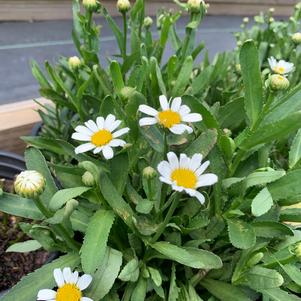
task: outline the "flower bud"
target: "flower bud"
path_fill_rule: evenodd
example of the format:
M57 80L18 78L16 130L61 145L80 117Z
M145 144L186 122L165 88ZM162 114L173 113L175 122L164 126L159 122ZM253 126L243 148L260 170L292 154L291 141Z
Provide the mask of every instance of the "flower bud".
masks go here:
M236 72L241 73L241 65L240 64L236 64L235 66Z
M78 68L81 64L81 60L76 56L72 56L74 57L70 57L68 60L68 64L70 69L74 70Z
M187 2L189 10L196 13L200 12L201 7L204 3L203 0L188 0Z
M290 84L288 79L285 77L281 75L277 74L270 75L269 82L271 89L276 90L284 90L288 88Z
M273 7L269 9L269 13L273 14L275 11L275 7L274 9Z
M126 100L133 96L136 91L136 89L132 87L126 86L122 88L120 92L120 95L123 100Z
M272 17L269 18L269 23L272 23L276 20Z
M250 18L247 17L243 18L243 23L249 23L249 19Z
M294 253L297 258L301 261L301 242L300 242L298 243L297 243L294 249Z
M86 9L91 10L95 10L97 8L98 4L97 0L83 0L83 5Z
M82 181L85 186L89 187L93 187L95 185L95 181L94 177L92 173L88 171L86 171L82 176Z
M131 8L131 4L130 4L129 0L118 0L117 3L117 8L121 13L125 13Z
M301 43L301 32L298 32L292 35L292 39L294 43L299 44Z
M28 170L30 171L24 171L19 174L16 178L14 185L15 192L22 197L29 198L33 199L38 197L44 190L46 185L45 178L39 172L32 170Z
M156 171L153 167L149 166L147 168L146 166L143 170L143 177L147 178L148 179L152 179L156 177L157 176L157 172Z
M144 27L146 28L150 28L153 24L153 19L151 17L147 16L146 18L145 16L144 23Z

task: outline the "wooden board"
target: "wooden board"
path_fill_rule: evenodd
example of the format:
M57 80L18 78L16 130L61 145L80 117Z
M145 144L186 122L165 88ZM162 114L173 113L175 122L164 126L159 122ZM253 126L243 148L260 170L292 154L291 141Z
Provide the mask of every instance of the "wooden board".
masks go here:
M26 135L30 135L32 127L34 126L34 124L40 121L39 115L36 111L39 107L33 100L27 100L29 101L24 101L6 105L0 105L0 150L12 151L21 154L24 152L25 144L19 137ZM48 101L44 99L37 99L42 103L46 104Z
M41 20L69 19L72 17L71 8L71 0L0 0L0 21L24 20L28 21ZM290 15L296 0L210 0L205 1L211 5L209 12L209 14L218 15L251 15L256 14L262 10L266 10L270 7L275 7L277 15ZM155 15L156 11L161 7L170 8L176 8L176 6L172 0L168 1L166 0L146 0L147 8L147 13L150 15ZM117 1L113 0L102 0L102 1L112 15L117 15L118 13L115 6Z

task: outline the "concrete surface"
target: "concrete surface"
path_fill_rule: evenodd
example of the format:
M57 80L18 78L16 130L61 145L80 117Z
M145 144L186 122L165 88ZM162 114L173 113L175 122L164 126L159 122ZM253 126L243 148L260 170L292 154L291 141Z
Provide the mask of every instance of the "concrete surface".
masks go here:
M69 56L76 55L76 50L71 41L71 35L72 25L71 21L46 21L30 23L25 22L7 23L0 23L0 104L10 103L20 100L24 100L34 98L39 96L39 87L31 73L30 66L30 60L36 60L40 65L46 60L54 63L59 56ZM242 18L235 16L207 16L203 22L199 31L197 39L204 40L211 58L218 52L234 49L235 44L235 40L232 33L239 30ZM107 55L112 55L116 49L116 45L111 32L106 23L102 18L97 21L103 25L102 32L102 44L101 57L104 61ZM185 28L185 19L183 18L178 26L179 31L184 32ZM170 49L165 54L166 57L170 53ZM116 21L120 22L120 18Z

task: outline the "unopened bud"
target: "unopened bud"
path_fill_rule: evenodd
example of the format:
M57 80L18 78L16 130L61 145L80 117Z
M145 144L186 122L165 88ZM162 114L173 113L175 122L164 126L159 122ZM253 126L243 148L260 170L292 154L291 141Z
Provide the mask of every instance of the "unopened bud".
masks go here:
M200 12L201 6L204 5L204 4L203 0L188 0L187 2L189 10L192 12Z
M300 242L298 243L297 243L294 249L294 253L297 258L301 261L301 242Z
M131 7L130 1L128 0L118 0L117 3L117 9L122 13L126 13Z
M91 172L87 171L82 175L82 182L83 182L85 186L89 187L93 187L95 185L95 181L94 177Z
M294 43L299 44L301 43L301 32L298 32L292 35L292 39Z
M136 91L136 89L132 87L131 87L126 86L122 88L120 92L120 95L123 100L126 100L133 96L133 95Z
M147 168L146 166L143 170L143 176L148 179L151 179L156 177L157 176L157 172L156 171L153 167L149 166Z
M283 90L288 89L290 84L288 79L287 78L283 76L278 74L273 74L275 75L271 75L269 81L271 89L276 90Z
M270 8L269 11L272 15L275 11L275 8Z
M76 56L72 56L74 57L70 57L68 60L68 64L70 69L74 70L78 68L81 64L81 60Z
M46 185L45 178L39 172L32 170L28 170L30 171L24 171L19 174L16 178L14 185L15 192L22 197L34 199L38 197L44 190Z
M241 65L240 64L236 64L235 66L236 72L241 73Z
M249 23L249 19L250 18L247 17L243 18L243 23Z
M151 17L147 16L146 18L145 16L144 23L144 27L149 28L153 25L153 19Z
M91 10L95 10L97 8L98 4L97 0L83 0L83 5L86 9Z

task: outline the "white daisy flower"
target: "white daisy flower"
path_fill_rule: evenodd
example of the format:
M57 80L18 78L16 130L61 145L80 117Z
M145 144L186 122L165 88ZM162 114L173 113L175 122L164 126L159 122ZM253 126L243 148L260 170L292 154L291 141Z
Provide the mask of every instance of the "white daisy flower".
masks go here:
M72 138L79 141L83 141L87 143L81 145L76 148L75 151L76 154L83 153L89 151L93 149L93 153L96 154L102 152L103 156L108 160L114 157L113 147L123 147L126 143L125 141L117 138L129 132L129 128L123 128L115 132L114 131L121 125L121 121L116 119L115 115L109 114L105 119L102 117L98 117L95 122L91 120L85 122L85 126L81 125L75 128L76 133L73 133Z
M38 292L37 300L52 301L94 301L90 298L82 296L82 291L86 289L90 285L92 281L92 276L85 274L80 277L77 271L73 272L71 270L68 266L62 270L60 269L56 269L52 272L58 287L57 291L50 289L43 289Z
M180 160L173 151L167 154L168 161L164 161L160 162L158 166L158 170L161 175L160 180L165 183L171 185L173 190L181 192L184 191L191 196L197 198L202 204L205 202L205 198L197 189L201 187L213 185L218 181L218 177L214 174L210 173L206 174L203 174L205 171L211 162L207 161L202 164L203 155L199 154L195 154L190 158L185 154L180 154Z
M139 111L148 115L152 117L144 117L139 120L139 124L141 127L150 125L159 124L164 127L169 129L172 133L180 135L186 131L191 134L194 130L189 126L182 122L190 123L194 122L198 122L202 120L202 116L197 113L190 113L190 108L185 105L181 105L182 101L181 97L176 97L169 103L167 99L164 95L160 95L159 99L162 111L158 111L151 107L146 105L139 105Z
M294 64L292 63L287 62L283 60L277 61L274 57L270 57L268 60L270 67L272 71L278 74L284 75L289 73L293 71L294 69Z

